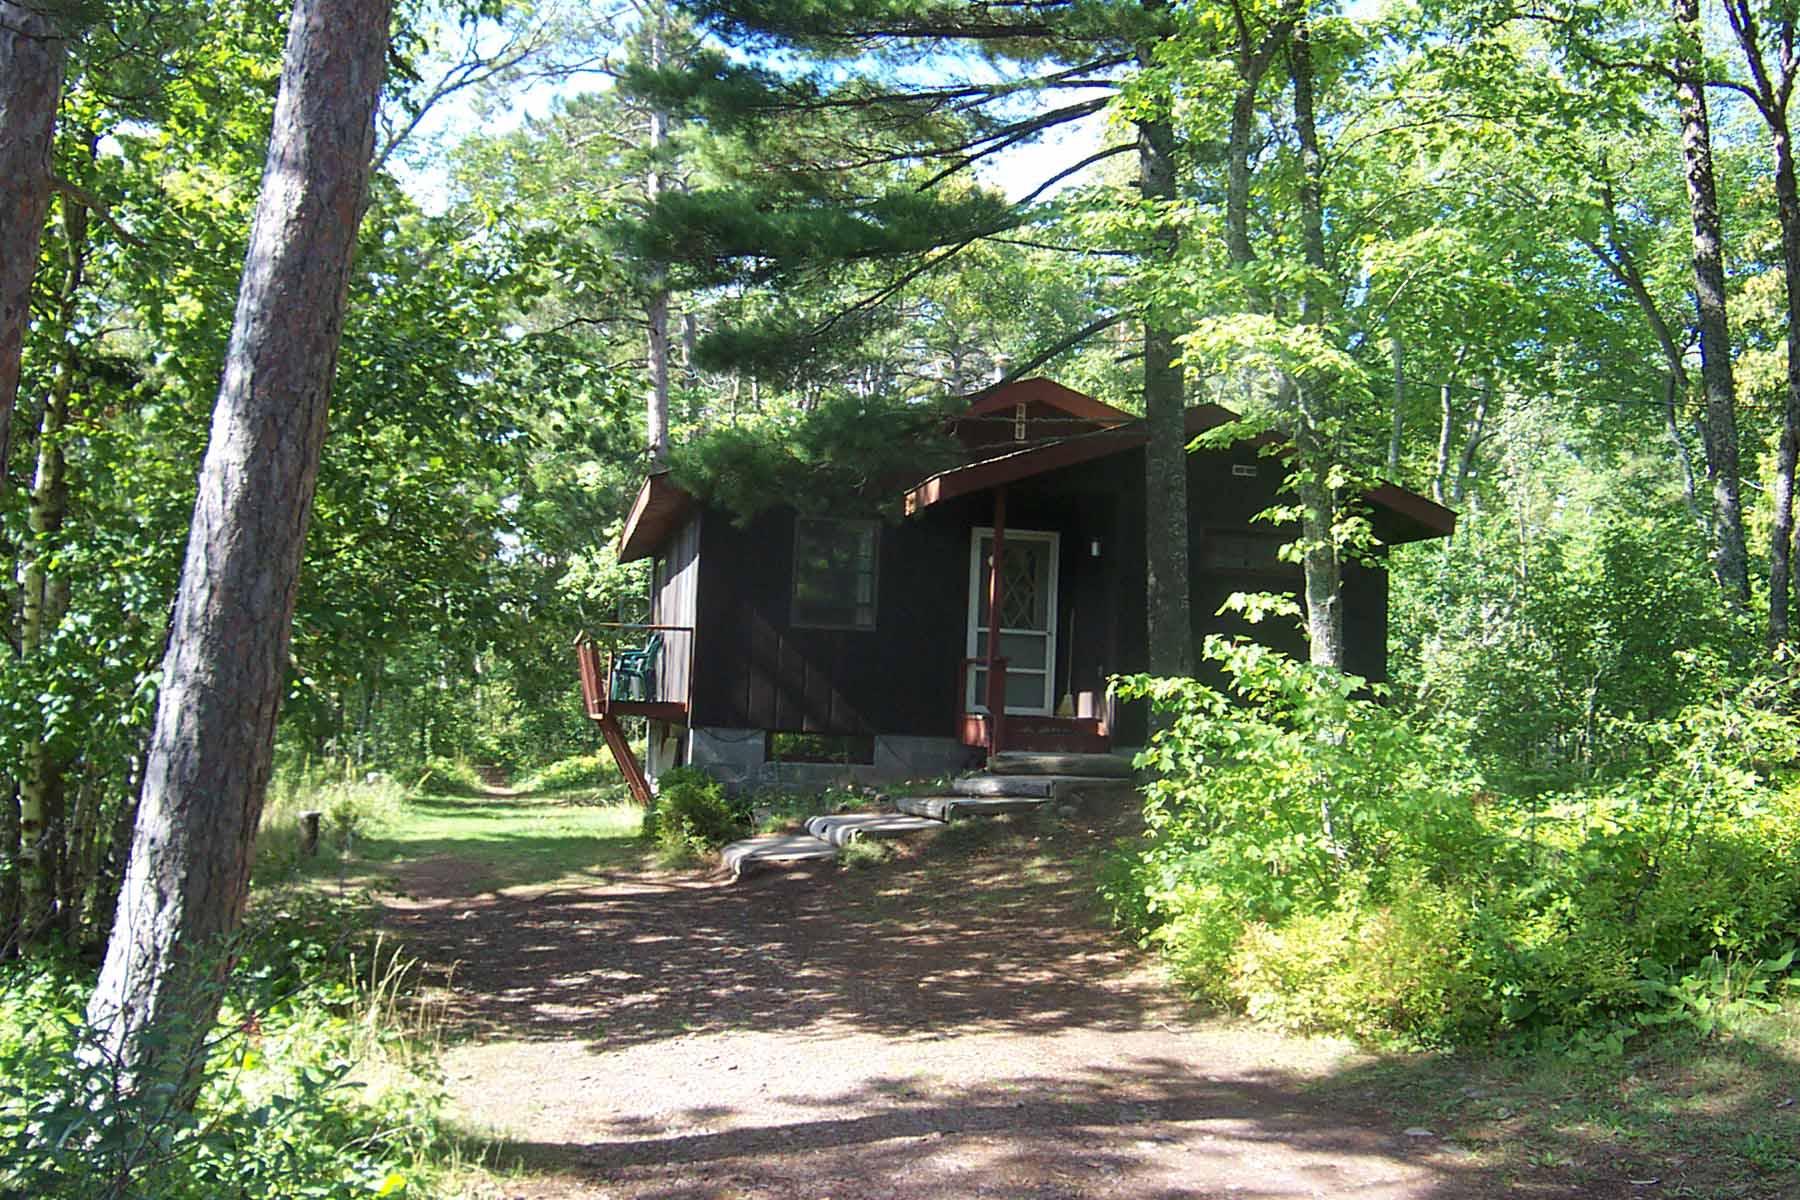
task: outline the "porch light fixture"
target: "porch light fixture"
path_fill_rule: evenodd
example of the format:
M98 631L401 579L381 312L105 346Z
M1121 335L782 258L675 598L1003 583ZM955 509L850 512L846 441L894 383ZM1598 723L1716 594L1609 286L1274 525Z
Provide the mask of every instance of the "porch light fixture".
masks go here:
M1100 558L1102 554L1102 544L1100 539L1096 537L1090 540L1090 557L1095 558Z

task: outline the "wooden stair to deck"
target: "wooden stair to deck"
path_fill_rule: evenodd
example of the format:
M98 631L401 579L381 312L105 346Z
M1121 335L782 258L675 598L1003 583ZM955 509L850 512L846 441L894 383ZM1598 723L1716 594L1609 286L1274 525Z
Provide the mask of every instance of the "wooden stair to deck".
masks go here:
M631 794L638 804L647 808L652 802L652 795L647 777L617 719L611 712L604 712L595 718L610 749L624 776Z

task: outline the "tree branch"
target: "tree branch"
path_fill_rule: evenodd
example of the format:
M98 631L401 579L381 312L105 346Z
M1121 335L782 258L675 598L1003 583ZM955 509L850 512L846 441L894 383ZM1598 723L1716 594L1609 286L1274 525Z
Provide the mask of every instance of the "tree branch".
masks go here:
M1098 98L1076 105L1067 106L1003 128L965 144L969 147L982 146L982 148L963 155L950 165L921 184L916 190L925 191L988 156L999 152L1049 128L1099 112L1111 101L1106 98Z
M1129 310L1098 319L1058 340L1049 347L1008 371L1000 382L1011 382L1042 366L1095 334L1122 323L1137 314Z
M63 178L52 175L50 182L53 191L81 205L107 225L124 243L136 249L143 249L146 243L125 229L111 214L105 203L83 188Z

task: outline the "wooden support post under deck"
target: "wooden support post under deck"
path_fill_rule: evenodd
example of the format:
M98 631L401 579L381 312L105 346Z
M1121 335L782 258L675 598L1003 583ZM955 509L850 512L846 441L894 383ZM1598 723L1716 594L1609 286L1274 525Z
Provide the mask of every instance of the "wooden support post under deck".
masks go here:
M1003 597L1002 575L1005 547L1007 487L1001 485L995 489L994 500L992 557L989 567L989 620L987 653L988 691L987 699L989 744L988 749L990 756L1000 754L1002 747L1005 700L1004 668L999 666L1000 650L1001 608Z
M643 807L649 807L652 801L648 780L615 716L608 712L596 718L608 746L626 781L633 798Z

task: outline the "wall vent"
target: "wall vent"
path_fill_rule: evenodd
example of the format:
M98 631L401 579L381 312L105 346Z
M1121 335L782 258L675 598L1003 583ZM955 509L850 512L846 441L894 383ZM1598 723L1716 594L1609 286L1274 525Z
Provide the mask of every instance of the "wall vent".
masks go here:
M1248 464L1234 464L1232 468L1232 473L1235 477L1248 478L1253 478L1257 476L1258 472L1257 466Z

